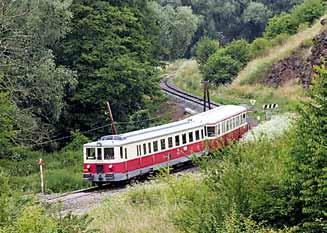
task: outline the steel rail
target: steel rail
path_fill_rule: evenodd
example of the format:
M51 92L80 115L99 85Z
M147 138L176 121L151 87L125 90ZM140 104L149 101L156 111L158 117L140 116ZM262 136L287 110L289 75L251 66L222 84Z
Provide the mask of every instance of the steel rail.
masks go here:
M203 106L203 99L199 97L192 94L187 93L174 86L170 84L168 79L166 78L165 78L161 81L161 85L160 85L162 90L174 96L176 96L183 99L201 106ZM210 103L212 107L219 107L220 105L216 103L212 102ZM208 103L206 104L207 108L209 106Z

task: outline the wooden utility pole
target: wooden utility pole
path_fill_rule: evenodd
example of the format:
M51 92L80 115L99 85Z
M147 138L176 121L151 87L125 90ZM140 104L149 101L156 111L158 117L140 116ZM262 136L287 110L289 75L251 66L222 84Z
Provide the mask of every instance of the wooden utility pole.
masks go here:
M116 129L115 124L112 113L110 105L110 104L107 100L106 104L107 103L108 112L109 122L110 122L113 135L116 135L117 134L117 130Z
M205 112L208 104L208 108L210 111L211 107L210 99L209 88L209 81L202 81L204 90L203 95L204 95L203 97L204 101L203 106L203 111Z

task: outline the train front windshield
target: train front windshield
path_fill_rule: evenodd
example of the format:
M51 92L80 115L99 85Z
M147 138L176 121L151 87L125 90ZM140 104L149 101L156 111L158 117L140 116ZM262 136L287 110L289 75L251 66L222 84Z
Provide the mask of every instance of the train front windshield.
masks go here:
M114 160L115 158L114 148L108 148L98 147L96 148L86 148L85 152L85 156L86 160Z

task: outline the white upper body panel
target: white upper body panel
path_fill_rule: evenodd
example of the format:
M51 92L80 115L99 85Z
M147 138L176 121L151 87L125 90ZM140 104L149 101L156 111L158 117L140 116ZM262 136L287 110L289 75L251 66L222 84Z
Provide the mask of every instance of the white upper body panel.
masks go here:
M84 147L96 147L100 146L105 147L112 147L125 145L141 141L177 133L182 131L186 131L195 128L207 125L215 124L219 122L229 118L233 116L248 111L245 107L241 106L231 105L224 105L196 115L190 117L179 121L145 129L134 131L119 135L112 136L108 136L109 140L100 140L90 143L84 144Z

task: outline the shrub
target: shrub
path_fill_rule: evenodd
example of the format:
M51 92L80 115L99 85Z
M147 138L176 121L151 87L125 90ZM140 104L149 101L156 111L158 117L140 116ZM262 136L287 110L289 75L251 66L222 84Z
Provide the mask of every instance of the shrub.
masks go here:
M242 231L230 231L227 229L244 229L245 226L249 227L247 232L265 232L262 226L256 224L255 222L265 221L272 226L279 224L282 225L287 223L287 201L284 196L282 183L284 179L290 149L289 145L290 139L289 135L286 135L273 141L264 138L251 142L234 144L227 148L212 155L212 159L203 161L201 165L206 175L205 183L209 189L204 189L202 196L206 197L202 199L199 193L198 199L190 201L177 215L178 223L185 232L244 232Z
M232 58L237 61L243 66L250 60L250 47L247 41L243 40L235 40L230 43L223 48L220 53L224 55L231 56L231 58Z
M274 17L270 19L264 33L264 37L267 38L271 39L276 37L277 35L285 33L291 35L296 33L297 31L298 23L291 13L283 13L282 14L274 16Z
M202 71L204 75L204 79L210 81L214 82L216 84L224 84L231 83L233 79L237 74L241 68L242 64L236 60L235 60L229 55L225 55L223 54L218 51L213 55L209 58L208 62L203 66Z
M219 42L215 40L210 39L206 37L204 37L197 43L196 47L195 56L197 61L200 65L204 65L212 54L214 54L219 48Z
M301 4L297 6L296 6L292 12L293 17L296 19L298 25L305 23L307 23L311 25L314 21L315 20L319 18L323 15L325 11L325 7L323 2L320 0L306 0Z
M270 41L268 39L264 38L257 38L251 43L250 48L250 54L253 59L259 56L263 56L271 46L272 46Z

